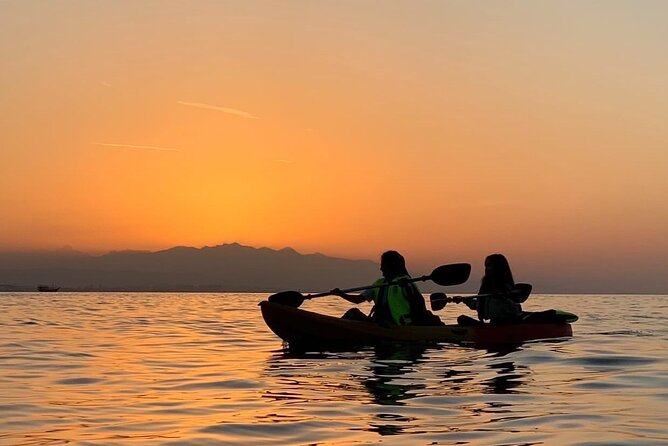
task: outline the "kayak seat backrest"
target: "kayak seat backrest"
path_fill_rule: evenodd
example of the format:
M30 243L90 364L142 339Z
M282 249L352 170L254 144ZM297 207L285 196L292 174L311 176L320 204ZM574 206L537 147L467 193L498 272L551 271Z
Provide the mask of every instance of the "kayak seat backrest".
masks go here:
M513 288L513 292L509 294L509 296L513 302L520 304L525 302L528 298L532 290L532 285L527 283L516 283Z

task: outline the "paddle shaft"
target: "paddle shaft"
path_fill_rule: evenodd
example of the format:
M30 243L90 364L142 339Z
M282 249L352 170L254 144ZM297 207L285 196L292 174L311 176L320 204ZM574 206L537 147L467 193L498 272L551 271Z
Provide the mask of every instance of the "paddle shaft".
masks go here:
M480 294L482 295L466 296L447 296L440 298L438 298L439 301L448 302L456 302L458 303L471 300L480 297L488 297L494 295L492 294Z
M441 265L432 271L430 275L425 275L414 278L403 278L392 282L345 289L339 291L343 294L350 292L379 288L383 286L400 284L431 280L435 283L442 286L449 286L464 283L469 277L471 268L470 264L464 263ZM268 297L268 301L297 308L306 300L317 297L322 297L332 295L332 291L314 294L305 296L296 291L284 291L272 295Z
M530 284L518 284L515 286L519 286L522 288L514 290L509 293L488 293L469 296L453 296L449 297L442 293L432 294L430 298L432 310L437 311L443 309L448 302L460 303L469 301L473 299L495 297L503 294L520 296L520 298L525 297L519 303L523 302L530 294L532 288ZM440 296L436 294L441 294Z
M501 295L505 295L520 294L520 291L516 291L514 292L512 291L507 293L490 293L480 294L469 296L445 296L445 298L439 298L439 300L443 300L447 302L453 302L456 300L463 302L467 300L475 299L479 298L496 297Z
M432 275L424 275L419 277L390 282L377 285L373 285L363 286L351 288L340 290L341 292L346 293L366 290L378 288L385 286L389 286L398 284L403 283L411 283L419 281L426 281L430 279ZM304 295L304 299L308 299L327 296L332 295L331 290L330 292L326 292L308 295Z

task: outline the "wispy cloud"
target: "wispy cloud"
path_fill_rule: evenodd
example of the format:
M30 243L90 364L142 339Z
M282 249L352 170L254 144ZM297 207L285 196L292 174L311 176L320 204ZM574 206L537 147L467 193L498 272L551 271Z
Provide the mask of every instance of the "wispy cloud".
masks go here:
M294 163L294 161L286 159L274 159L273 162L285 164L290 164Z
M193 107L206 109L211 110L219 111L225 113L230 114L248 119L259 119L259 118L247 112L233 108L223 107L201 103L177 101L178 104Z
M111 83L104 81L100 81L101 85L107 88L111 88L113 87Z
M92 142L92 144L100 146L116 148L126 148L138 150L143 150L166 151L180 151L180 149L164 147L150 146L141 145L121 144L106 143L96 142Z
M520 204L520 202L512 200L490 200L484 201L471 202L461 205L454 207L459 208L495 208L512 206L516 206Z

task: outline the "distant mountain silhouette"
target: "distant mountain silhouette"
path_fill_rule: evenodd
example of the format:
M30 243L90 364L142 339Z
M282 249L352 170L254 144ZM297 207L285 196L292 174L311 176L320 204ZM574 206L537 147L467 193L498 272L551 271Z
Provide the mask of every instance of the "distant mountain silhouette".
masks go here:
M0 290L36 290L37 285L42 283L55 284L63 290L124 291L234 291L267 292L283 290L320 291L338 287L343 288L369 284L380 275L378 264L367 260L352 260L330 257L320 254L301 254L291 248L277 250L266 248L255 248L233 243L210 247L197 248L180 246L156 252L140 251L117 251L98 256L75 251L70 248L48 252L20 253L0 253Z

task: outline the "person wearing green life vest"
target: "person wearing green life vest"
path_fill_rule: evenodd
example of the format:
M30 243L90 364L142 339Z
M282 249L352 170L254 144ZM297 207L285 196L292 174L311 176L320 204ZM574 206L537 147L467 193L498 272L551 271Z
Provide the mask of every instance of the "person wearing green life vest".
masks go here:
M404 257L396 251L386 251L381 256L380 268L383 277L374 282L378 287L367 290L357 295L348 294L343 292L338 288L331 290L331 294L339 296L352 303L357 304L367 301L373 301L374 305L368 316L355 307L345 313L343 318L357 320L374 322L386 326L409 325L442 325L440 319L427 310L424 299L417 286L407 281L411 278L406 268Z

